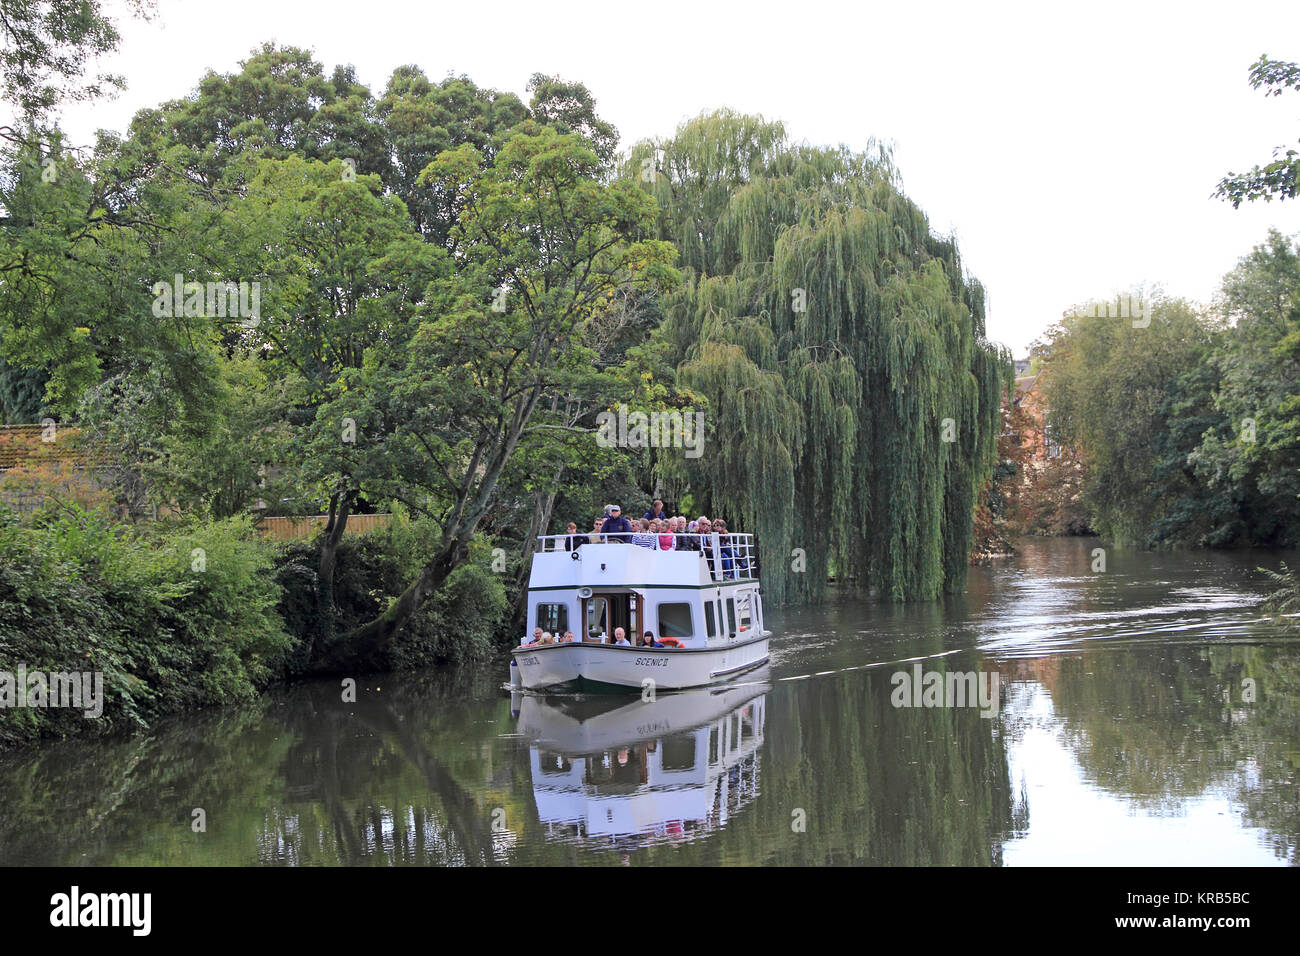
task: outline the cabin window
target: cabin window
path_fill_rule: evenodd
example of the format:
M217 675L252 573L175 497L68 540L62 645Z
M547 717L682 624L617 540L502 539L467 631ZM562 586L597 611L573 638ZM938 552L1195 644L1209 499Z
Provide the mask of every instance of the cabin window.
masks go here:
M737 632L736 613L735 600L733 596L726 599L727 619L728 624L727 629L729 634L734 637Z
M737 622L742 629L748 629L751 625L750 595L746 593L739 594L736 600Z
M539 767L542 774L548 776L555 776L559 775L566 776L572 771L573 764L569 757L561 754L544 751L539 751Z
M742 738L753 740L757 735L754 718L754 710L752 706L747 706L741 709L740 716L741 723L740 725Z
M560 638L568 628L568 608L566 604L558 603L548 603L537 605L536 626Z
M681 734L667 737L662 739L661 769L665 771L688 771L694 768L697 750L697 743L693 734Z
M690 604L686 603L668 603L659 605L658 609L659 631L659 637L688 638L693 637L693 631Z
M715 637L717 633L716 610L716 602L711 598L705 601L705 613L706 633L707 637L711 638Z

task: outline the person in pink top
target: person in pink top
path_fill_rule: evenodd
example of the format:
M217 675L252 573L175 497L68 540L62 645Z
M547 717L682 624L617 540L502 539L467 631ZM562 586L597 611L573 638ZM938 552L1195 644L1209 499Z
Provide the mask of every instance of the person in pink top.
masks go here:
M656 532L659 532L658 536L659 550L675 550L675 535L672 533L673 529L669 524L668 520L658 520L654 522Z

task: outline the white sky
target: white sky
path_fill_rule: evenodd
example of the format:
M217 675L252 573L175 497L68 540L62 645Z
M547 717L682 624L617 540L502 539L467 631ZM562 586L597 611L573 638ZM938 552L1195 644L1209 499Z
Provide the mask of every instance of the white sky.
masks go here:
M1248 66L1260 55L1300 61L1300 2L1094 2L1051 9L1045 3L714 2L575 3L570 0L499 1L474 4L244 0L160 0L154 23L123 22L124 43L104 66L127 77L128 90L114 101L67 109L64 124L76 142L89 142L96 128L124 129L134 110L189 93L207 68L231 73L254 46L268 40L311 48L327 70L348 62L377 94L395 66L416 62L432 79L463 72L479 84L524 94L528 76L540 71L582 81L594 92L600 114L619 128L625 147L637 138L669 134L681 120L720 105L782 119L795 139L863 148L871 136L893 143L905 190L928 214L935 231L956 234L968 268L989 290L989 336L1012 347L1017 357L1068 306L1143 284L1207 302L1226 271L1274 226L1289 234L1300 232L1300 201L1248 204L1239 209L1209 197L1222 175L1270 160L1273 148L1300 138L1300 92L1267 98L1247 85Z

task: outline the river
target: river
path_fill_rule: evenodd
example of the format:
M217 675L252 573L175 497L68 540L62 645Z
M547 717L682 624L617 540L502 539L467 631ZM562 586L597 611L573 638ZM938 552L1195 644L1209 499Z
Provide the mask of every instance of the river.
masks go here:
M772 663L724 690L659 695L514 697L503 691L505 663L361 679L356 702L345 702L337 681L276 688L252 704L175 717L138 736L63 741L0 757L0 865L781 864L957 865L1124 864L1295 865L1300 837L1300 641L1261 615L1261 565L1277 567L1278 554L1106 551L1106 570L1093 571L1095 539L1028 539L1016 556L973 569L967 593L938 602L893 607L839 596L824 606L767 612L774 637Z

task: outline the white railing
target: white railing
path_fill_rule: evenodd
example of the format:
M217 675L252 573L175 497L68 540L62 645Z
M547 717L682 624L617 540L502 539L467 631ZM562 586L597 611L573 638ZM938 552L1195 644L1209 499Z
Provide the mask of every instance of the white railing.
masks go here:
M652 550L680 551L702 553L709 566L715 580L759 577L759 556L754 535L733 533L721 534L662 533L663 538L673 537L673 548L661 548L660 533L638 531L608 535L585 533L538 536L538 553L562 551L572 552L590 544L617 544L645 547Z

